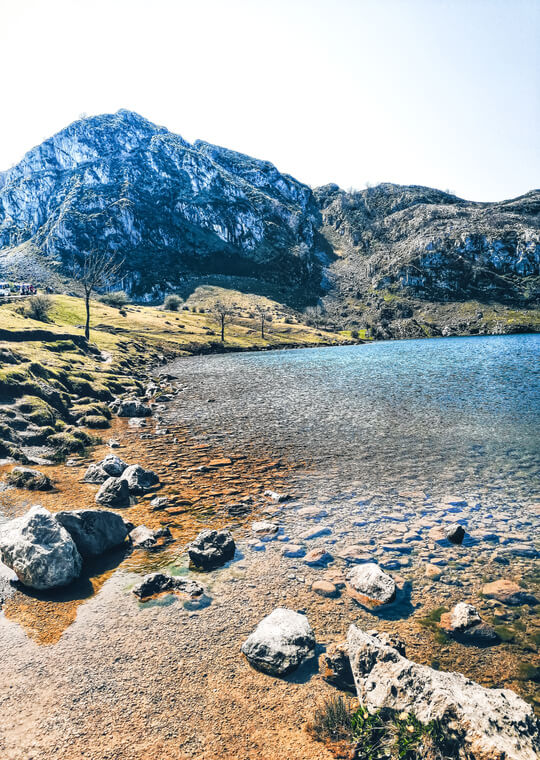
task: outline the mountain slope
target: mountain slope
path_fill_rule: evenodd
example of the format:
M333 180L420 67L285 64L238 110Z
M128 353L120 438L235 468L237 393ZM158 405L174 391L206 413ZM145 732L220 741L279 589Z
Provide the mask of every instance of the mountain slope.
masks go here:
M319 216L310 188L279 172L270 164L199 141L193 145L127 110L79 120L29 152L18 165L0 175L0 250L4 249L4 270L11 265L7 252L25 244L68 272L73 259L97 247L125 260L123 286L136 296L156 297L186 277L217 273L251 278L272 283L287 282L288 288L303 297L318 287L320 276L319 252L315 242Z
M188 297L202 284L266 296L296 308L320 302L334 328L365 328L378 337L442 334L454 312L453 333L503 329L538 329L538 299L540 275L540 190L501 203L474 203L432 188L386 184L351 193L330 184L314 190L276 169L272 164L199 140L192 144L130 111L80 119L27 153L20 163L0 175L0 278L16 277L54 283L59 289L77 289L70 277L74 262L95 248L124 261L121 278L109 287L126 289L134 299L156 302L173 289ZM496 304L512 311L511 319L497 317ZM487 327L482 315L487 304L495 305Z

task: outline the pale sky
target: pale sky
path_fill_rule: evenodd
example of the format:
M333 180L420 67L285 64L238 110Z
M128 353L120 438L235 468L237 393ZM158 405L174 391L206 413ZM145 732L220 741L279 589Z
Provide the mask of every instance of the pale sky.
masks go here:
M474 200L502 200L540 186L539 130L540 120L540 0L191 0L0 0L0 47L2 62L0 109L0 169L8 169L29 149L82 115L130 109L192 141L199 138L272 161L281 170L313 186L333 181L346 188L384 181L437 187Z

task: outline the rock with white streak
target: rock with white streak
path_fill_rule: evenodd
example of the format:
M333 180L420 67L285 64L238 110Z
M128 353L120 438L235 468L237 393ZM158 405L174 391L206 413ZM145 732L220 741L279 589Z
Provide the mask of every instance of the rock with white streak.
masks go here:
M365 563L367 564L357 565L350 569L346 577L348 593L357 601L362 604L371 607L376 607L393 602L396 596L396 584L393 578L382 570L376 563Z

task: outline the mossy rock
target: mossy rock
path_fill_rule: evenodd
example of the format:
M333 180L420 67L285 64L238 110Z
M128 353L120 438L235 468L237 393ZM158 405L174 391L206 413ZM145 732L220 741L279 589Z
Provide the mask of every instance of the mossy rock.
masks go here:
M72 417L76 420L80 420L91 415L95 415L104 417L108 420L111 419L112 415L107 405L102 402L98 402L94 401L93 403L80 404L80 403L73 407L71 411Z
M106 428L110 426L109 420L103 416L94 414L86 416L81 419L81 423L90 428L99 429Z
M94 399L98 399L104 401L108 401L112 400L113 396L110 390L105 386L92 379L91 383L87 378L80 376L69 376L68 381L69 387L74 394L82 396L88 396Z
M84 445L87 446L91 445L95 442L93 437L85 431L81 429L73 429L68 431L72 435L77 439L83 442Z
M85 447L85 443L73 434L65 431L64 432L56 433L48 437L48 443L55 448L62 454L73 453L84 453Z
M41 398L37 396L24 396L18 404L18 409L34 424L43 426L55 424L58 413L53 407Z
M6 481L11 485L18 488L22 488L30 490L47 491L52 489L52 484L48 476L36 470L28 468L17 467L6 476Z
M79 353L83 353L81 349L76 346L71 340L60 340L44 344L44 348L50 351L55 353L72 352Z
M44 426L40 427L29 427L22 436L24 445L43 445L47 442L51 435L55 435L55 428L51 426Z

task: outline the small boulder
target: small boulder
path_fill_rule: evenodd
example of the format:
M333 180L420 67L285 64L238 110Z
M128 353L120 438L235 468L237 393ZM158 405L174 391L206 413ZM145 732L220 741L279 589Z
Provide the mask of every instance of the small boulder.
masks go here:
M109 477L101 486L95 497L95 502L105 507L120 508L129 507L130 503L130 493L127 480L112 477Z
M204 593L204 589L198 582L178 576L170 576L164 573L159 572L155 572L145 576L140 583L135 586L132 590L135 595L141 599L147 598L159 593L171 591L184 594L191 598L198 597Z
M290 495L285 493L279 493L272 490L264 490L264 495L272 501L276 503L282 503L291 499Z
M315 649L315 638L306 616L285 608L277 608L260 622L241 647L242 651L252 666L256 669L271 675L285 675L298 667L302 661L313 654Z
M255 535L260 536L269 536L277 534L279 531L279 525L268 521L263 520L254 522L251 526L251 530Z
M35 469L17 466L7 475L7 482L13 486L30 490L44 491L48 491L52 489L52 482L48 476Z
M447 527L445 531L445 535L448 540L452 543L456 545L461 545L465 536L465 531L462 525L456 523Z
M82 557L88 557L97 556L107 551L123 544L128 534L125 522L118 514L105 510L88 510L64 511L60 512L55 515L56 520L68 531L76 545L78 550Z
M155 547L171 539L172 535L170 529L166 527L155 530L149 529L146 525L141 525L131 530L129 536L132 542L133 548L150 549ZM159 541L164 538L164 541Z
M374 563L368 563L361 565L356 565L347 573L347 591L355 600L364 605L371 607L375 607L393 602L396 596L396 584L392 577L382 571L380 567Z
M346 641L337 643L330 644L324 653L319 657L319 664L323 679L339 689L346 691L355 691L355 686L354 679L349 659L348 646Z
M286 544L282 551L282 556L288 558L300 558L305 556L306 552L305 548L301 545L297 544Z
M164 509L170 506L170 502L168 498L163 496L159 496L154 498L150 501L150 507L152 511L159 511Z
M323 548L316 548L309 551L305 556L303 560L305 564L314 567L323 567L327 565L333 559L331 555Z
M327 598L336 598L339 594L337 587L330 581L321 579L316 581L312 584L311 589L312 591L320 596Z
M83 481L87 483L96 484L101 484L105 482L111 476L99 465L101 464L93 463L88 466L88 467L83 477Z
M117 406L117 413L119 417L139 418L151 416L152 412L151 407L145 404L138 399L126 399L121 401Z
M121 458L113 454L109 454L97 464L110 476L119 478L128 466Z
M439 625L442 630L453 638L462 643L483 646L490 646L499 643L500 639L498 635L494 629L483 621L474 606L468 603L460 602L448 613L442 613Z
M80 575L82 564L82 559L72 538L50 512L40 506L34 506L23 516L0 526L0 560L14 571L22 584L29 587L42 590L68 585Z
M216 530L208 529L202 531L187 547L188 554L192 563L198 568L208 570L221 566L234 557L235 549L235 543L229 530Z
M123 472L120 479L127 483L130 493L135 494L143 494L159 483L159 478L153 470L148 470L137 464L127 467Z

